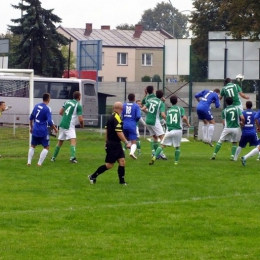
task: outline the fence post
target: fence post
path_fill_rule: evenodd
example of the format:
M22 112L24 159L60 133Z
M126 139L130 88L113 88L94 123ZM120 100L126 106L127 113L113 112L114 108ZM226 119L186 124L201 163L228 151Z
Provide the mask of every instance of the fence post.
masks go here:
M101 119L100 128L100 138L102 135L103 121L103 115L101 113L101 117L100 121Z

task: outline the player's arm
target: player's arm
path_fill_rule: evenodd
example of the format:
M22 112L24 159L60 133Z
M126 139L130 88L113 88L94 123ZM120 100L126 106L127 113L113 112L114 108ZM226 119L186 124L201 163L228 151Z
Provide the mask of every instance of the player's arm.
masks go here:
M84 128L84 123L83 116L82 115L78 115L78 118L80 125L81 128Z
M129 148L131 147L131 143L127 141L126 137L124 135L123 131L116 131L117 134L119 138L123 143L124 141L124 143L128 149Z
M240 125L243 126L244 126L245 120L244 116L242 115L240 115Z
M30 128L30 133L32 133L33 127L33 120L30 120L29 124Z
M183 121L187 126L189 129L190 125L188 121L188 118L184 115L182 118Z
M240 97L241 97L248 100L249 98L250 97L246 95L242 92L239 92Z
M62 107L59 112L60 115L62 116L64 112L64 108Z
M140 117L139 122L143 123L141 124L145 126L146 124L142 117Z
M147 105L142 105L144 106L140 109L144 112L147 113L148 111L147 107L145 106Z

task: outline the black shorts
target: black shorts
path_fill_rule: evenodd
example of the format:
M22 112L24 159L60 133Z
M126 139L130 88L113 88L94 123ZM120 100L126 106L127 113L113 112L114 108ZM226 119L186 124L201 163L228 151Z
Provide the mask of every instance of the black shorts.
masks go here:
M106 144L106 152L107 154L105 160L106 163L115 163L118 159L125 158L125 156L121 143L113 142L109 142L109 140Z

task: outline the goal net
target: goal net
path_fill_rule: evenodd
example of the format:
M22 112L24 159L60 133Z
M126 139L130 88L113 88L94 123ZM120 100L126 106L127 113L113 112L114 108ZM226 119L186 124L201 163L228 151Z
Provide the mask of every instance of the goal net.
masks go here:
M0 153L1 157L23 157L27 158L28 150L28 142L30 145L31 136L29 132L29 115L33 108L34 102L33 98L34 96L34 71L27 69L0 69L0 100L6 103L6 110L0 113Z

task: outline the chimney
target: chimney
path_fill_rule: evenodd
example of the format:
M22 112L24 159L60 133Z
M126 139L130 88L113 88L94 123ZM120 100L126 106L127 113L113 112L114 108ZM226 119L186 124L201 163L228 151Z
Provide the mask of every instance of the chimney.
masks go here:
M86 23L86 25L84 35L86 36L90 36L90 35L92 31L92 23Z
M143 26L140 24L136 24L135 27L135 31L133 37L136 38L140 38L141 35L143 30Z
M102 25L101 28L103 30L110 30L110 26L108 25Z

